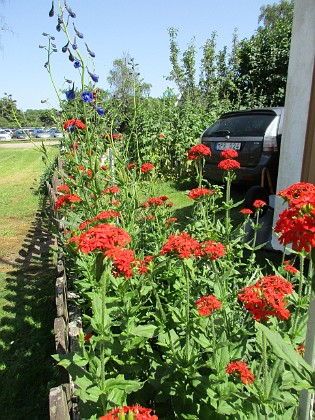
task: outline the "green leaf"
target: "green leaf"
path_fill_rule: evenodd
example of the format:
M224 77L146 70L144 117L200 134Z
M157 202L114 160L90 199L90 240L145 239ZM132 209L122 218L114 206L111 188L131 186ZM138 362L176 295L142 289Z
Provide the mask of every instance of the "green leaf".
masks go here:
M146 324L148 325L139 325L128 332L132 335L134 335L140 337L151 338L157 335L159 330L158 329L156 325L150 324Z
M260 323L255 322L256 328L264 333L268 341L272 347L275 354L299 371L302 366L310 375L314 372L312 368L299 354L293 347L293 346L285 342L279 333L271 330L267 327Z

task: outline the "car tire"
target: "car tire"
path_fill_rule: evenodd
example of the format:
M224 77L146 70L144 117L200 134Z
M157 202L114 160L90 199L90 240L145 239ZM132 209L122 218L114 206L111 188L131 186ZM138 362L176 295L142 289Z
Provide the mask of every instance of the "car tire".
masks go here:
M269 196L267 191L264 187L258 186L251 186L253 187L249 188L245 196L243 207L249 209L253 211L253 213L252 217L254 216L256 208L253 205L256 200L261 200L263 201L268 205L263 207L260 213L260 218L264 216L266 213L269 207Z

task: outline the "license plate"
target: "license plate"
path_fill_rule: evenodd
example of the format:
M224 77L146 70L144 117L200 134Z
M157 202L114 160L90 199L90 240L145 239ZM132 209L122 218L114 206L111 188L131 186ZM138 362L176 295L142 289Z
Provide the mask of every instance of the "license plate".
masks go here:
M217 143L216 144L216 150L221 151L228 149L240 150L241 146L241 143L237 142L219 142Z

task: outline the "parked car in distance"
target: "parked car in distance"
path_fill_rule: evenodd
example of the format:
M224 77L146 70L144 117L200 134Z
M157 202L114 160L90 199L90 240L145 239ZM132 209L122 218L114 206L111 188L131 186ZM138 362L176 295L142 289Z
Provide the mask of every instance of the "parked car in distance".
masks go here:
M48 130L48 131L50 135L50 137L55 138L62 138L64 137L62 132L56 128L52 128Z
M0 140L11 140L11 134L10 134L5 130L0 130Z
M263 177L267 176L270 184L275 188L277 178L284 112L284 107L277 107L273 108L262 108L234 111L223 114L217 121L205 130L201 136L201 143L211 148L212 156L206 158L204 169L204 177L211 181L222 182L223 176L222 170L218 168L218 164L221 160L221 151L228 149L235 149L238 153L237 161L240 163L241 167L235 171L236 177L235 182L240 184L257 185L262 185L264 182Z
M40 139L47 138L51 138L51 136L49 132L43 129L35 129L35 130L31 132L31 136L37 138L42 138Z
M11 138L14 139L16 139L27 140L28 138L27 134L22 130L15 130L13 133Z

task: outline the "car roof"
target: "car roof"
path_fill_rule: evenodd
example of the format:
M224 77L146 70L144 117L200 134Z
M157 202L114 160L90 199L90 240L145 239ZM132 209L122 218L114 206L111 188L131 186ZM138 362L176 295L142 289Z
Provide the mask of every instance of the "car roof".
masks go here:
M284 112L284 107L269 107L267 108L255 108L240 110L232 111L225 113L220 116L220 118L225 118L229 116L238 115L259 114L265 114L282 115Z
M283 130L283 120L285 108L283 107L266 107L264 108L253 108L241 110L232 111L225 113L220 116L220 120L222 118L226 118L234 116L251 115L263 115L261 114L268 115L272 115L279 116L279 120L278 129L277 131L279 135L281 135Z

